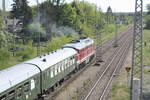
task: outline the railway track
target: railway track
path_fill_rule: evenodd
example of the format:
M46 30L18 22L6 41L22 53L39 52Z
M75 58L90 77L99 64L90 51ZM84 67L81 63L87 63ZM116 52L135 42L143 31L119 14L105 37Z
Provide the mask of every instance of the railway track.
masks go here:
M111 47L115 40L115 37L111 39L103 42L101 46L103 46L101 47L105 49L102 49L102 55L106 53L109 48ZM127 29L119 34L117 40L120 41L121 41L121 40L126 34L127 33L132 30L132 27L128 27ZM99 48L98 46L97 48Z
M109 63L107 62L104 66L103 65L104 69L99 76L98 80L96 81L88 93L85 97L84 100L105 100L105 95L108 94L108 90L113 79L117 72L121 67L125 59L128 52L129 48L131 44L131 36L129 33L122 41L121 47L120 48L116 48L119 50L115 50L114 54L108 58ZM130 33L132 32L129 32L133 29L126 31Z
M61 89L66 87L67 85L68 84L72 82L73 80L79 76L80 76L80 75L87 67L92 66L93 63L96 63L94 61L92 62L78 72L74 75L73 74L72 78L68 79L70 80L65 81L65 83L59 87L57 87L53 93L49 93L52 94L47 96L46 95L45 100L55 100L53 97L54 95L58 93ZM106 42L103 42L103 46L102 44L103 48L103 52L104 50L103 55L106 56L105 54L106 54L106 49L108 51L110 51L108 50L112 48L116 50L113 51L117 51L118 48L113 48L112 46L112 42L113 44L114 39L112 39ZM133 29L129 27L128 29L120 34L119 33L118 39L118 43L121 44L123 43L126 38L124 37L127 37L126 34ZM111 56L110 55L112 56L110 58L109 56L109 59L106 60L108 60L112 57L113 56L115 56L111 54L114 54L113 52L109 53L107 55ZM78 100L82 100L84 99L80 99ZM96 99L92 99L90 100L94 100ZM102 68L105 69L105 68L106 67ZM103 71L102 69L101 71Z

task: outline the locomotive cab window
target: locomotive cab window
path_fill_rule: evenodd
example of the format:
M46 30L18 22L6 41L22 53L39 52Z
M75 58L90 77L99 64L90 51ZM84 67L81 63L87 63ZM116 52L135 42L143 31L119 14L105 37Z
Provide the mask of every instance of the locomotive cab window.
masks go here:
M6 100L6 95L4 95L0 97L0 100Z
M75 59L74 55L72 60L73 64L75 63Z

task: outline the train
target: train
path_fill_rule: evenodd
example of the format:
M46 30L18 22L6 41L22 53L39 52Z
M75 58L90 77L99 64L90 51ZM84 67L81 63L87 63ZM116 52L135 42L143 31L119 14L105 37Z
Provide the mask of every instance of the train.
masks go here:
M75 40L74 40L64 45L59 49L37 57L21 63L6 69L0 71L0 100L37 100L42 99L43 95L52 91L54 91L55 87L62 84L68 76L69 76L75 73L82 68L92 60L95 56L95 49L94 42L91 38L85 37Z

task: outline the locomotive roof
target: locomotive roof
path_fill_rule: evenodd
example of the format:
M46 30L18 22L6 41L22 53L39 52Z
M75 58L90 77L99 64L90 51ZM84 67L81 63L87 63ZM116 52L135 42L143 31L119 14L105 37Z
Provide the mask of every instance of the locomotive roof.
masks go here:
M0 72L0 93L3 92L8 89L14 86L23 81L24 81L29 78L33 76L34 75L35 75L41 71L36 67L37 66L26 64L19 64L14 66L1 71Z
M63 48L61 49L60 49L56 51L51 52L48 54L41 56L42 57L37 57L28 61L24 62L25 63L35 64L36 65L43 71L51 66L52 66L61 61L67 58L76 54L78 53L73 49L71 48Z
M94 43L94 41L92 39L88 38L84 39L86 38L82 39L80 39L75 42L74 41L71 43L69 43L63 46L64 47L72 47L77 49L81 49L85 48L85 47L90 45Z

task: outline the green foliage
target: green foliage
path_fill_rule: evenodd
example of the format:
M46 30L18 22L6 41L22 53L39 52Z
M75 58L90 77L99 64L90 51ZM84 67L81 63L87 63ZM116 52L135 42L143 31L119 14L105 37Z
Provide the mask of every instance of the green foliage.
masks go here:
M150 59L149 61L150 57L150 37L149 33L150 35L150 30L144 30L143 33L144 39L143 40L145 41L143 41L145 45L146 42L146 47L144 44L143 52L144 59L143 62L144 60L144 65L150 65Z
M0 67L1 65L0 69L5 68L4 66L6 66L6 64L10 61L10 57L11 57L9 52L7 51L9 50L4 49L0 49Z
M32 45L33 41L29 41L28 45L27 46L23 46L23 48L22 49L18 51L16 55L21 57L22 59L19 61L26 61L24 60L31 59L34 55L35 49Z
M147 11L148 9L147 15L145 17L145 22L146 26L145 27L146 29L150 29L150 4L147 5Z
M129 88L126 86L122 84L118 84L116 82L113 86L112 93L112 100L129 100L130 95L129 94Z
M0 32L0 48L3 47L6 42L6 35L2 32Z
M104 32L109 33L107 34L114 32L115 32L115 25L111 24L109 25L108 26L104 28Z
M150 15L147 15L145 18L146 23L146 27L144 28L149 29L150 29Z
M150 4L148 4L147 7L148 13L146 14L150 15Z
M59 15L60 13L59 18L60 16L58 23L58 24L63 25L67 25L72 27L74 24L76 20L76 16L77 16L74 8L71 7L71 5L66 4L62 6L59 12L60 12Z
M48 42L48 47L46 48L46 52L48 52L53 51L62 47L62 45L67 44L65 43L69 42L75 38L71 37L61 36L63 37L54 37L50 40Z
M29 33L29 37L32 37L30 38L35 40L39 38L39 36L42 37L46 37L46 33L44 28L38 23L33 23L27 26L29 27L27 28L30 34Z
M0 65L3 65L3 69L4 68L14 65L31 58L36 57L37 50L36 46L31 44L37 44L38 39L39 41L39 36L41 37L40 39L47 40L50 36L50 40L40 43L41 44L48 44L45 46L46 45L41 46L41 54L43 54L60 48L65 44L76 38L77 34L73 35L72 33L77 33L81 35L79 36L85 36L90 37L94 39L96 33L102 33L102 41L107 40L114 36L115 28L115 26L111 24L112 25L106 24L105 15L106 14L102 13L101 9L95 11L96 7L96 6L87 2L83 2L78 0L76 2L76 0L68 4L64 4L63 1L65 0L47 0L41 4L40 5L40 23L42 24L37 23L33 23L36 22L32 20L32 14L36 20L38 12L37 7L38 6L32 6L32 11L28 5L27 0L21 0L22 1L24 2L23 5L19 5L18 3L20 0L14 0L12 12L11 11L12 17L14 17L22 20L21 17L23 18L23 30L15 36L10 33L5 32L5 35L4 33L0 33L0 46L3 46L7 41L7 46L2 51L5 53L0 53L1 54ZM18 49L15 56L10 56L10 53L6 52L7 51L15 47L12 45L13 41L13 39L20 36L24 36L23 39L28 39L30 40L28 41L17 40L15 45ZM9 54L7 55L11 61L11 62L6 63L6 61L2 62L1 61L2 57L7 53ZM54 25L56 26L55 31L51 31L54 29L52 29ZM0 29L1 27L2 20L0 17ZM23 31L25 34L21 35ZM57 33L61 33L58 36ZM35 41L34 42L30 41L31 40ZM1 64L1 63L5 63L6 64ZM4 58L4 59L8 61L8 60Z
M32 11L30 7L29 5L28 7L28 1L26 0L13 0L14 3L12 5L11 17L13 18L20 19L21 20L23 24L23 28L22 31L25 32L25 29L27 26L32 20Z
M0 30L2 30L3 24L3 19L1 15L0 17Z

